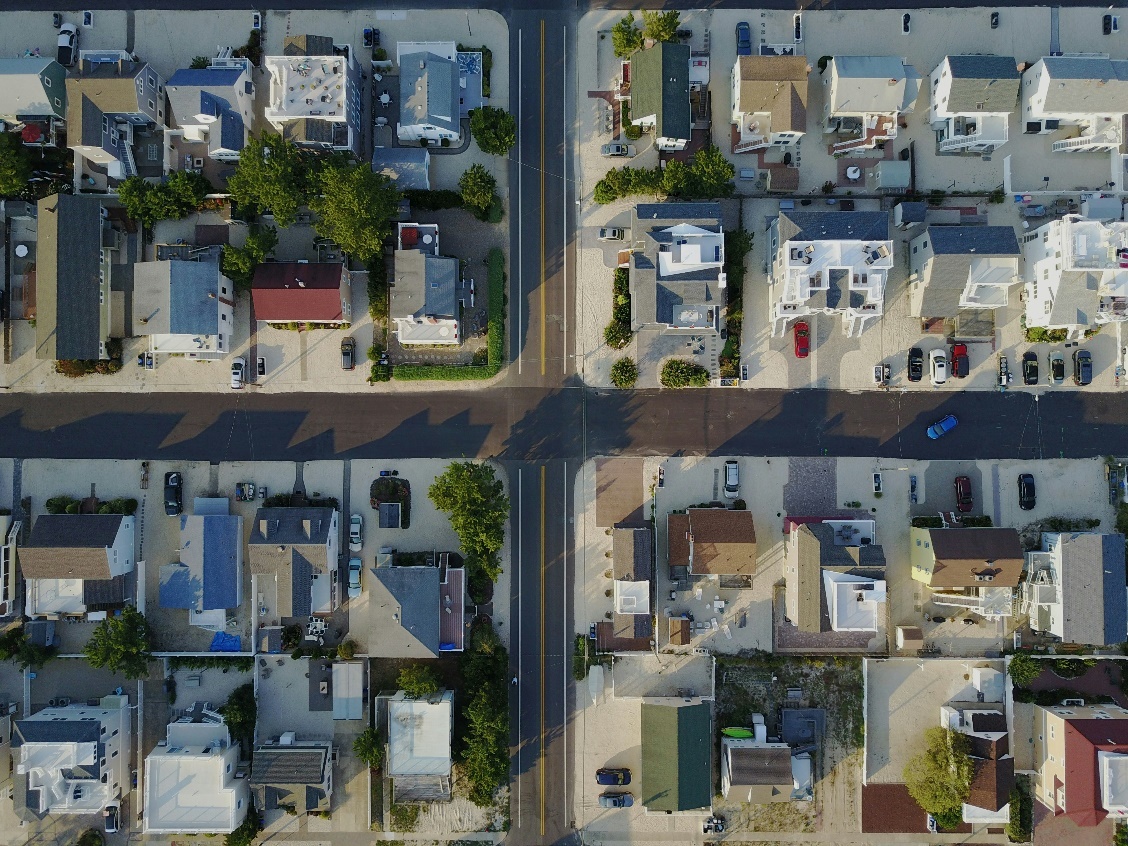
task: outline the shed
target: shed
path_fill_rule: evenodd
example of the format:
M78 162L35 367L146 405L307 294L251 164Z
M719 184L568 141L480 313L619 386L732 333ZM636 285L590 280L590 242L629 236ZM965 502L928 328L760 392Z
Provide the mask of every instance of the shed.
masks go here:
M333 720L357 720L362 718L364 701L364 683L363 664L359 662L334 662L332 666L332 686Z

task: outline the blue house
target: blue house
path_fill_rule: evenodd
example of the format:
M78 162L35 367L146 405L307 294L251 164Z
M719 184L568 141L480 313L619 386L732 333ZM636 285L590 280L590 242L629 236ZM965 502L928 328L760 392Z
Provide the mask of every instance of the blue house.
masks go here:
M180 515L180 561L164 565L160 569L159 603L162 608L180 608L199 613L238 607L242 602L243 538L243 517L228 514L228 501L224 499L196 499L195 515Z

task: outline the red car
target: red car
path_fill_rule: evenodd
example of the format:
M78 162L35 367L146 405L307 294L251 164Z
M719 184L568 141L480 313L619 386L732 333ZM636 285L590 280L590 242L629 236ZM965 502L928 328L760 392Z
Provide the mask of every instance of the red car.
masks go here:
M967 347L964 343L957 343L952 345L951 354L951 367L953 376L959 378L964 378L968 376L969 370L969 361Z
M797 358L806 358L809 354L809 339L810 333L808 323L801 321L794 324L793 330L794 348L794 353Z
M966 476L957 476L954 481L957 510L961 513L969 513L973 508L973 498L970 478Z

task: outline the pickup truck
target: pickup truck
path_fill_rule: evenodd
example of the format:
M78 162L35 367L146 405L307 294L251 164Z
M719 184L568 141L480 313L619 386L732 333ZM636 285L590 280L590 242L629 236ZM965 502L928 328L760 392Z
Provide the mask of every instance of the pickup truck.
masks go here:
M73 23L65 23L59 28L57 62L67 68L73 66L78 56L78 29Z

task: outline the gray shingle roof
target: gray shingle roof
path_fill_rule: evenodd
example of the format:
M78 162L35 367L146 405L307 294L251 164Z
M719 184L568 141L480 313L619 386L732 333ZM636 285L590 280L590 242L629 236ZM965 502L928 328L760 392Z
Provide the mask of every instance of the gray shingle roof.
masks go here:
M458 63L437 55L422 52L403 55L400 62L400 123L406 125L431 125L453 132L458 132L460 115L459 94L460 89Z
M65 83L66 73L64 68L49 57L28 57L22 58L0 59L0 115L9 115L18 119L51 116L61 118L65 116L66 98ZM56 98L61 105L55 105Z
M302 508L258 508L248 541L248 562L253 574L276 576L278 591L277 603L281 616L305 617L310 614L312 600L310 584L314 573L325 574L338 564L335 560L329 562L328 545L330 528L333 524L334 512L331 508L306 507Z
M1020 77L1014 57L983 55L947 56L952 82L947 109L954 113L996 112L1012 112L1017 104L1020 86Z
M432 316L437 318L452 319L457 316L457 286L459 271L459 261L454 258L429 254L419 250L396 250L395 255L394 285L391 301L391 317L395 318Z
M29 539L20 549L20 567L25 578L109 579L111 575L106 550L113 545L124 517L120 515L46 515L37 517Z
M322 747L260 746L256 747L251 767L250 778L250 785L319 785L323 783L328 759L328 750Z
M1014 228L1010 226L930 226L927 230L932 250L936 254L995 256L1019 256L1021 253Z
M1046 323L1051 326L1089 325L1099 304L1098 295L1100 284L1100 276L1089 271L1061 271L1060 282Z
M1128 637L1128 592L1125 588L1125 537L1120 534L1077 533L1059 536L1062 547L1062 571L1063 635L1065 641L1098 646L1120 644Z
M689 70L690 48L685 44L660 43L650 48L636 52L630 59L631 100L630 114L633 120L655 115L656 137L690 139L691 122L689 88Z
M1047 91L1045 111L1072 114L1110 113L1121 114L1128 112L1128 60L1080 56L1063 56L1059 57L1046 57L1041 60L1051 81Z
M730 757L730 781L733 786L755 786L764 785L785 787L789 794L793 784L791 756L791 748L739 747L731 747L727 753Z
M237 607L241 573L242 518L235 515L185 515L180 516L180 562L163 565L160 569L159 600L161 607L183 608L201 611Z
M615 527L613 531L613 566L615 580L647 581L652 577L653 542L650 527Z
M373 632L371 654L382 657L432 657L438 654L440 633L439 618L439 569L434 567L392 567L372 568L375 579L371 581L369 604L375 611L372 616Z
M216 335L219 331L219 314L217 298L220 294L219 280L220 272L216 262L176 261L139 262L134 265L134 318L147 320L140 331L146 334Z
M824 241L845 240L881 241L889 239L889 218L886 212L845 211L825 212L788 211L780 213L779 231L781 244L791 241Z

